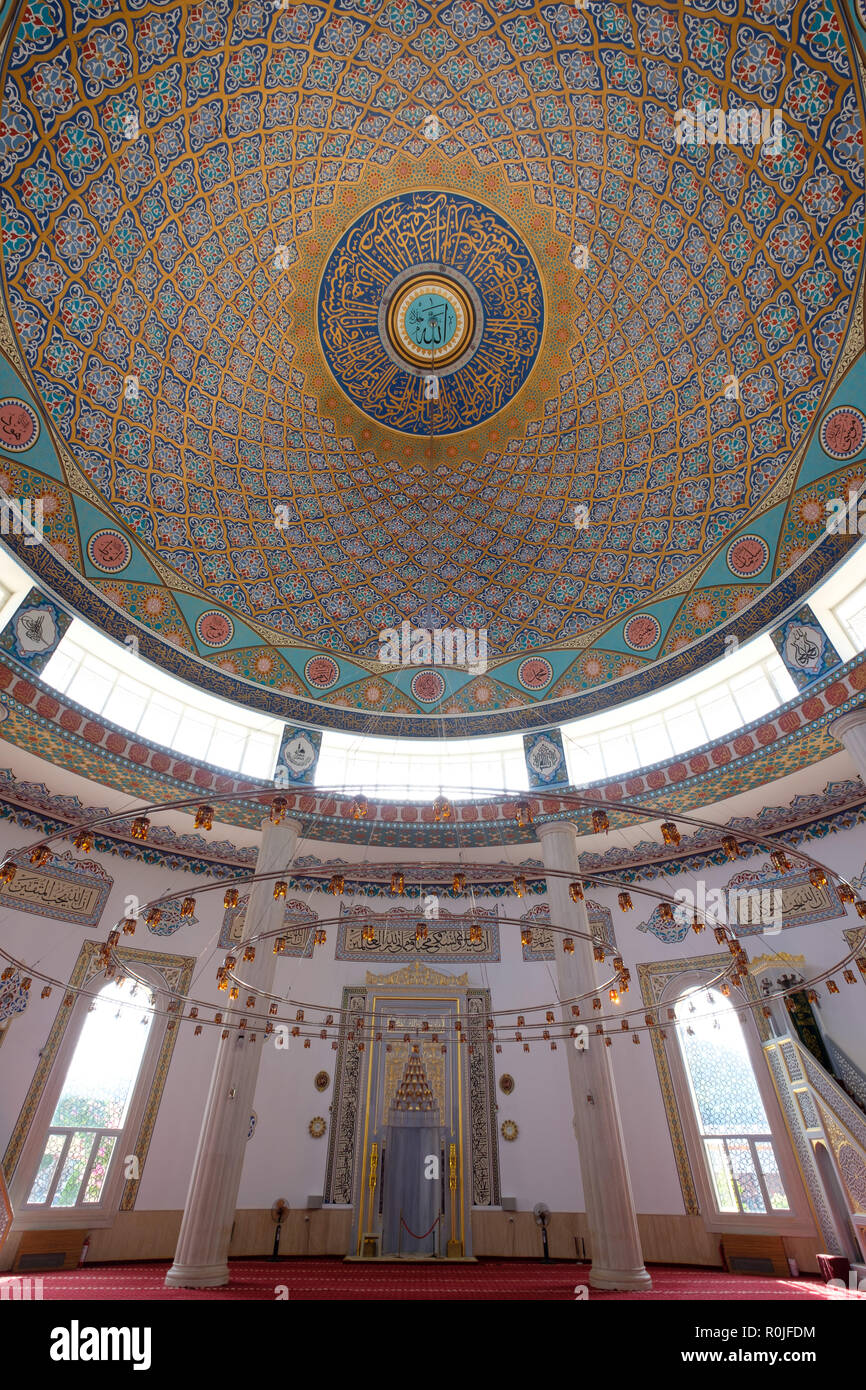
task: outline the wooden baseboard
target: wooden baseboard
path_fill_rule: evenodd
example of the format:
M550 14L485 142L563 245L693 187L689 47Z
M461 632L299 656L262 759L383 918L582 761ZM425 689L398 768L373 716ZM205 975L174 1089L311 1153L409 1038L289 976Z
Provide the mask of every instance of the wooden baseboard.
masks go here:
M79 1263L82 1247L87 1233L86 1229L74 1230L63 1229L59 1230L40 1230L26 1231L21 1234L14 1260L13 1271L17 1273L28 1273L32 1271L67 1270L75 1268Z
M784 1239L778 1235L722 1235L722 1251L726 1267L731 1273L761 1276L773 1275L784 1277L790 1275Z

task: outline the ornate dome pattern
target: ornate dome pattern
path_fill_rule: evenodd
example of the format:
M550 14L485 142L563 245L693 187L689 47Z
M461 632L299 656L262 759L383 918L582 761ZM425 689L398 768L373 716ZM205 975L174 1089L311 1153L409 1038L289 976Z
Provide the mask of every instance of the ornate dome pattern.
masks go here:
M416 0L355 0L276 7L261 0L175 5L132 0L30 0L7 44L0 154L5 303L10 321L0 394L40 413L42 427L25 448L0 441L0 483L10 496L45 495L47 544L21 554L59 594L117 636L139 627L145 655L226 695L313 723L362 728L377 713L398 733L527 727L625 698L721 654L726 630L749 636L812 586L849 541L824 535L825 500L863 482L863 462L836 431L815 432L825 414L862 400L861 324L852 322L863 243L862 80L841 12L830 0L696 0L688 7L594 3L582 8L499 0L420 5ZM448 429L425 439L432 415L402 415L386 371L354 390L321 317L325 297L347 280L333 258L378 208L441 200L470 205L524 249L536 340L507 384L482 381L480 347L440 383ZM378 633L403 623L487 629L488 671L382 669ZM703 101L731 112L750 105L779 112L779 143L677 144L675 114ZM417 303L469 347L447 315L449 285L422 279L401 323ZM386 273L432 273L425 249Z

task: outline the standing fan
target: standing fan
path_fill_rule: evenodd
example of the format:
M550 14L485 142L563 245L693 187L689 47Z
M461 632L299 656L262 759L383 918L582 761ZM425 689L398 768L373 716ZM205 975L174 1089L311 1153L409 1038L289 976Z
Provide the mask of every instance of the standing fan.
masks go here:
M272 1255L273 1261L278 1258L281 1233L283 1219L288 1213L290 1209L288 1202L284 1199L277 1199L271 1207L271 1218L275 1222L276 1227Z
M550 1217L550 1210L545 1203L539 1202L533 1209L533 1214L536 1224L540 1226L542 1232L543 1250L543 1257L546 1261L550 1258L549 1253L547 1227Z

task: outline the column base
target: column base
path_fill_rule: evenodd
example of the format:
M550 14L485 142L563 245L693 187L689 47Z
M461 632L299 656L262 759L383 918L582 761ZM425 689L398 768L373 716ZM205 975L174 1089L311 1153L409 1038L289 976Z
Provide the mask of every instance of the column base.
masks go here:
M221 1264L207 1265L185 1265L173 1264L167 1273L164 1286L178 1288L217 1287L229 1284L228 1266L225 1262Z
M652 1279L643 1266L627 1269L607 1269L592 1264L589 1280L589 1287L604 1290L629 1290L652 1291Z

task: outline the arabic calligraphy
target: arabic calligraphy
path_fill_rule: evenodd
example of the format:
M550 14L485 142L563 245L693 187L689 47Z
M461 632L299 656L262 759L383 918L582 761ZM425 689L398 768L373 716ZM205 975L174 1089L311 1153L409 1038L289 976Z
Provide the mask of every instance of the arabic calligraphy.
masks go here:
M472 960L494 962L500 959L498 927L488 914L481 914L476 918L447 921L433 920L425 922L427 936L420 939L416 936L417 918L403 915L403 920L386 922L370 914L364 916L358 915L353 922L340 922L336 958L342 960L381 959L435 957L463 962Z
M0 399L0 442L9 452L21 452L30 447L38 433L38 419L35 413L25 402L13 397Z
M419 347L443 347L451 338L456 328L456 315L451 305L441 297L429 295L412 305L406 316L406 326L413 341Z
M543 293L537 266L520 236L496 213L473 200L453 193L417 191L397 197L366 211L344 235L328 259L319 294L319 330L325 356L341 387L360 408L381 423L408 433L445 434L473 428L505 406L526 381L541 344L544 313ZM417 371L409 369L409 362L428 364L443 352L457 365L441 379L439 400L426 404ZM396 294L393 315L379 315L384 294L396 279L412 278L412 293ZM480 336L464 362L460 356L473 336L469 312L460 320L472 297L478 298ZM383 342L382 322L390 325ZM436 266L436 276L423 273Z
M33 909L44 913L51 908L49 915L75 918L92 917L99 904L103 890L101 885L77 883L50 874L19 869L13 884L1 884L0 891L5 905L14 906L17 900Z
M828 888L811 885L807 878L799 882L785 883L774 880L771 887L773 915L780 917L785 925L789 925L794 921L817 916L834 916L839 909L834 909ZM769 886L757 884L730 889L730 898L735 907L737 925L745 926L761 926L766 919L767 912L765 900Z

